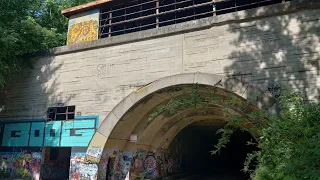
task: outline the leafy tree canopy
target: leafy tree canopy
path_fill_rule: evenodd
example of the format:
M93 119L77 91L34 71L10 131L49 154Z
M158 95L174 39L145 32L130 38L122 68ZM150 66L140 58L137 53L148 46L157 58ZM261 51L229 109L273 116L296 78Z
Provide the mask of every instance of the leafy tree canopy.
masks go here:
M68 20L61 14L61 10L66 8L71 7L92 1L93 0L1 0L0 5L0 85L0 89L4 86L11 73L16 72L29 65L27 61L23 60L23 55L50 48L63 45L65 44L67 35L67 28Z

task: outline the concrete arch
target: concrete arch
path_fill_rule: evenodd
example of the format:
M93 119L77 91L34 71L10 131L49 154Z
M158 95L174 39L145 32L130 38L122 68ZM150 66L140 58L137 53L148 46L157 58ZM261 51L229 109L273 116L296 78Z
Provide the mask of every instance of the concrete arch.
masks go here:
M112 110L101 124L90 143L89 147L104 147L104 144L109 137L112 131L117 123L123 123L119 121L129 109L133 107L137 103L144 98L159 90L170 87L171 86L185 84L193 84L197 83L203 85L214 86L217 82L221 81L222 86L221 88L234 93L239 96L245 99L249 99L248 96L249 94L251 99L254 99L256 105L260 108L265 109L269 109L270 112L275 112L275 106L271 107L276 102L269 93L265 93L252 85L238 80L233 78L229 78L217 75L210 74L204 73L189 73L187 74L180 74L172 76L165 77L153 82L146 86L132 93L125 98Z
M160 104L168 101L169 97L165 95L162 91L181 85L192 84L197 84L212 87L219 82L222 86L218 87L221 89L221 93L231 93L245 100L249 100L259 108L266 109L272 113L276 113L276 101L269 93L265 93L259 89L247 83L231 78L211 74L199 73L189 73L165 77L153 82L142 88L132 93L122 100L108 115L101 124L99 128L96 132L89 145L87 152L86 159L94 163L99 163L100 160L106 149L115 149L114 145L116 144L116 149L129 151L133 152L136 149L146 149L149 151L161 151L162 147L167 147L178 132L192 122L188 122L189 119L184 118L184 121L176 122L177 126L167 128L167 132L162 135L160 131L162 127L171 122L173 118L168 118L163 121L154 121L146 126L147 119L151 111ZM143 143L133 145L128 141L131 134L137 134L142 137ZM210 116L212 117L200 117L204 119L207 118L224 119L221 117ZM159 119L164 118L159 115Z

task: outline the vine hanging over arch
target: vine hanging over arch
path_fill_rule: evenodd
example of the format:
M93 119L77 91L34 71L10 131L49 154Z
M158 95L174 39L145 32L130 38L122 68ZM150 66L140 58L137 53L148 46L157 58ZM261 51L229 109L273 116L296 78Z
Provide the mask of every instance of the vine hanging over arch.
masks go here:
M258 108L253 104L254 99L250 98L247 101L231 92L227 92L227 96L223 97L219 92L222 86L222 79L217 83L213 85L215 86L205 89L209 92L204 96L202 95L199 88L204 86L197 84L192 84L184 85L182 89L182 94L176 95L178 94L170 93L171 97L169 101L156 107L156 109L149 115L148 124L149 124L155 120L161 115L167 116L168 115L174 115L182 111L189 109L193 109L198 110L200 109L199 113L203 114L207 114L209 107L216 106L223 106L224 117L229 120L227 120L225 125L215 133L221 134L217 144L213 146L213 150L210 151L212 155L219 154L222 149L225 148L230 141L231 136L236 129L249 132L253 135L257 137L260 133L261 129L265 126L267 118L267 114L265 111ZM257 145L251 141L247 145ZM246 158L251 161L253 158ZM250 161L245 163L250 164Z

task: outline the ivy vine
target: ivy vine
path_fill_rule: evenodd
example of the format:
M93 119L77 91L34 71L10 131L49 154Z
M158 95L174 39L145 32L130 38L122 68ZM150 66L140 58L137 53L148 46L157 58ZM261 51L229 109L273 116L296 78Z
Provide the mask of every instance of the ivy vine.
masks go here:
M204 96L201 96L199 90L200 85L197 84L187 85L182 88L182 95L172 94L170 100L165 104L160 105L156 107L155 111L149 115L149 124L161 115L174 115L181 111L189 109L200 109L200 113L205 114L207 113L208 108L217 105L223 106L224 115L228 120L223 128L219 129L216 133L221 135L218 142L210 153L213 155L219 154L222 149L227 147L225 146L229 143L232 135L237 128L243 131L247 131L255 135L259 134L260 128L264 126L263 120L266 116L265 112L257 108L254 108L253 101L255 99L250 99L247 101L245 101L239 97L231 93L228 93L227 97L221 97L218 93L219 87L222 87L221 80L211 88L210 87L208 94ZM253 153L248 156L246 161L244 170L248 172L249 165L251 162L257 155ZM258 145L251 141L246 144L251 145ZM254 128L249 125L254 125Z
M281 110L276 116L270 115L266 112L256 107L253 102L257 100L256 94L250 94L246 102L240 97L230 92L221 95L220 82L212 88L201 87L197 84L189 85L185 86L179 94L171 94L171 98L167 103L158 106L155 110L149 117L149 123L157 119L161 115L163 116L174 115L184 110L192 108L205 114L208 112L208 108L218 106L222 107L226 121L225 125L215 133L222 135L214 146L211 155L219 154L222 149L226 147L229 142L234 131L238 129L249 132L256 138L256 142L248 141L246 145L253 145L258 147L258 150L248 154L244 163L243 171L250 174L251 179L257 180L266 179L273 179L277 180L284 179L296 180L305 179L320 179L320 163L313 163L320 160L319 146L320 112L320 104L316 102L311 101L300 93L283 86L280 94L277 98ZM206 93L202 92L206 89Z

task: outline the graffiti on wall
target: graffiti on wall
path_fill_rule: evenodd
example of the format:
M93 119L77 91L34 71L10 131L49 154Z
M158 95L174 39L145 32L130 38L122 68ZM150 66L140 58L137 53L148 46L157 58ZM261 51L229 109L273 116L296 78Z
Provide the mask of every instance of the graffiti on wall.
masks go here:
M80 163L79 165L80 179L92 180L96 179L98 171L98 166L96 164L92 164Z
M68 35L68 44L75 44L80 42L84 42L88 41L95 40L98 38L98 21L96 20L88 20L90 21L86 21L80 22L71 26L70 27Z
M109 157L109 154L106 152L102 154L98 167L99 167L98 170L99 168L98 175L98 179L106 179L107 173L107 169Z
M103 149L100 147L89 147L87 150L86 156L85 157L85 161L89 163L98 163L101 157Z
M106 179L108 175L108 171L112 170L113 172L114 163L110 162L110 160L114 160L115 155L117 154L118 148L116 145L113 149L108 149L102 152L102 154L98 165L99 169L98 174L98 179ZM112 165L110 166L110 163ZM113 168L109 168L111 167L112 167ZM111 159L112 158L114 159Z
M69 21L68 35L68 39L67 43L68 45L83 42L85 42L98 39L99 14L99 10L94 10L90 11L80 14L79 15L75 17L71 17Z
M79 173L80 167L79 169L80 163L84 163L85 159L85 154L84 152L82 153L71 153L70 162L70 166L69 179L72 180L80 180L80 171Z
M132 159L132 154L131 152L115 151L109 156L109 157L107 169L108 179L112 180L125 179L126 179L130 170L130 167Z
M174 172L178 172L180 167L180 162L179 158L173 156L163 152L157 154L154 152L150 152L141 149L137 149L134 153L130 152L126 152L119 150L109 150L104 151L99 164L99 168L98 179L118 180L121 179L138 179L142 176L145 178L152 179ZM77 161L75 157L73 161ZM81 160L80 156L78 159Z
M130 170L130 179L142 173L144 173L144 165L143 167L144 160L146 156L146 152L145 150L137 149L137 152L136 150L134 157L133 155L132 164Z
M125 179L130 169L130 166L132 158L132 153L130 152L125 152L119 151L118 153L117 160L115 166L115 175L114 179Z
M23 152L1 152L0 155L0 161L1 169L6 170L10 173L10 177L14 177L21 176L21 174L29 174L27 175L33 178L31 179L39 180L40 176L41 158L41 153L39 152L33 152L25 151Z
M166 174L165 167L165 165L162 157L161 156L157 156L157 174L158 172L157 176L162 176Z
M90 163L86 163L85 161L85 157L86 153L84 152L73 153L71 154L70 163L70 168L69 179L72 180L93 180L97 179L98 169L98 165L96 164Z
M156 178L157 176L157 161L156 156L154 152L149 152L146 157L144 161L144 170L146 174L146 178Z

